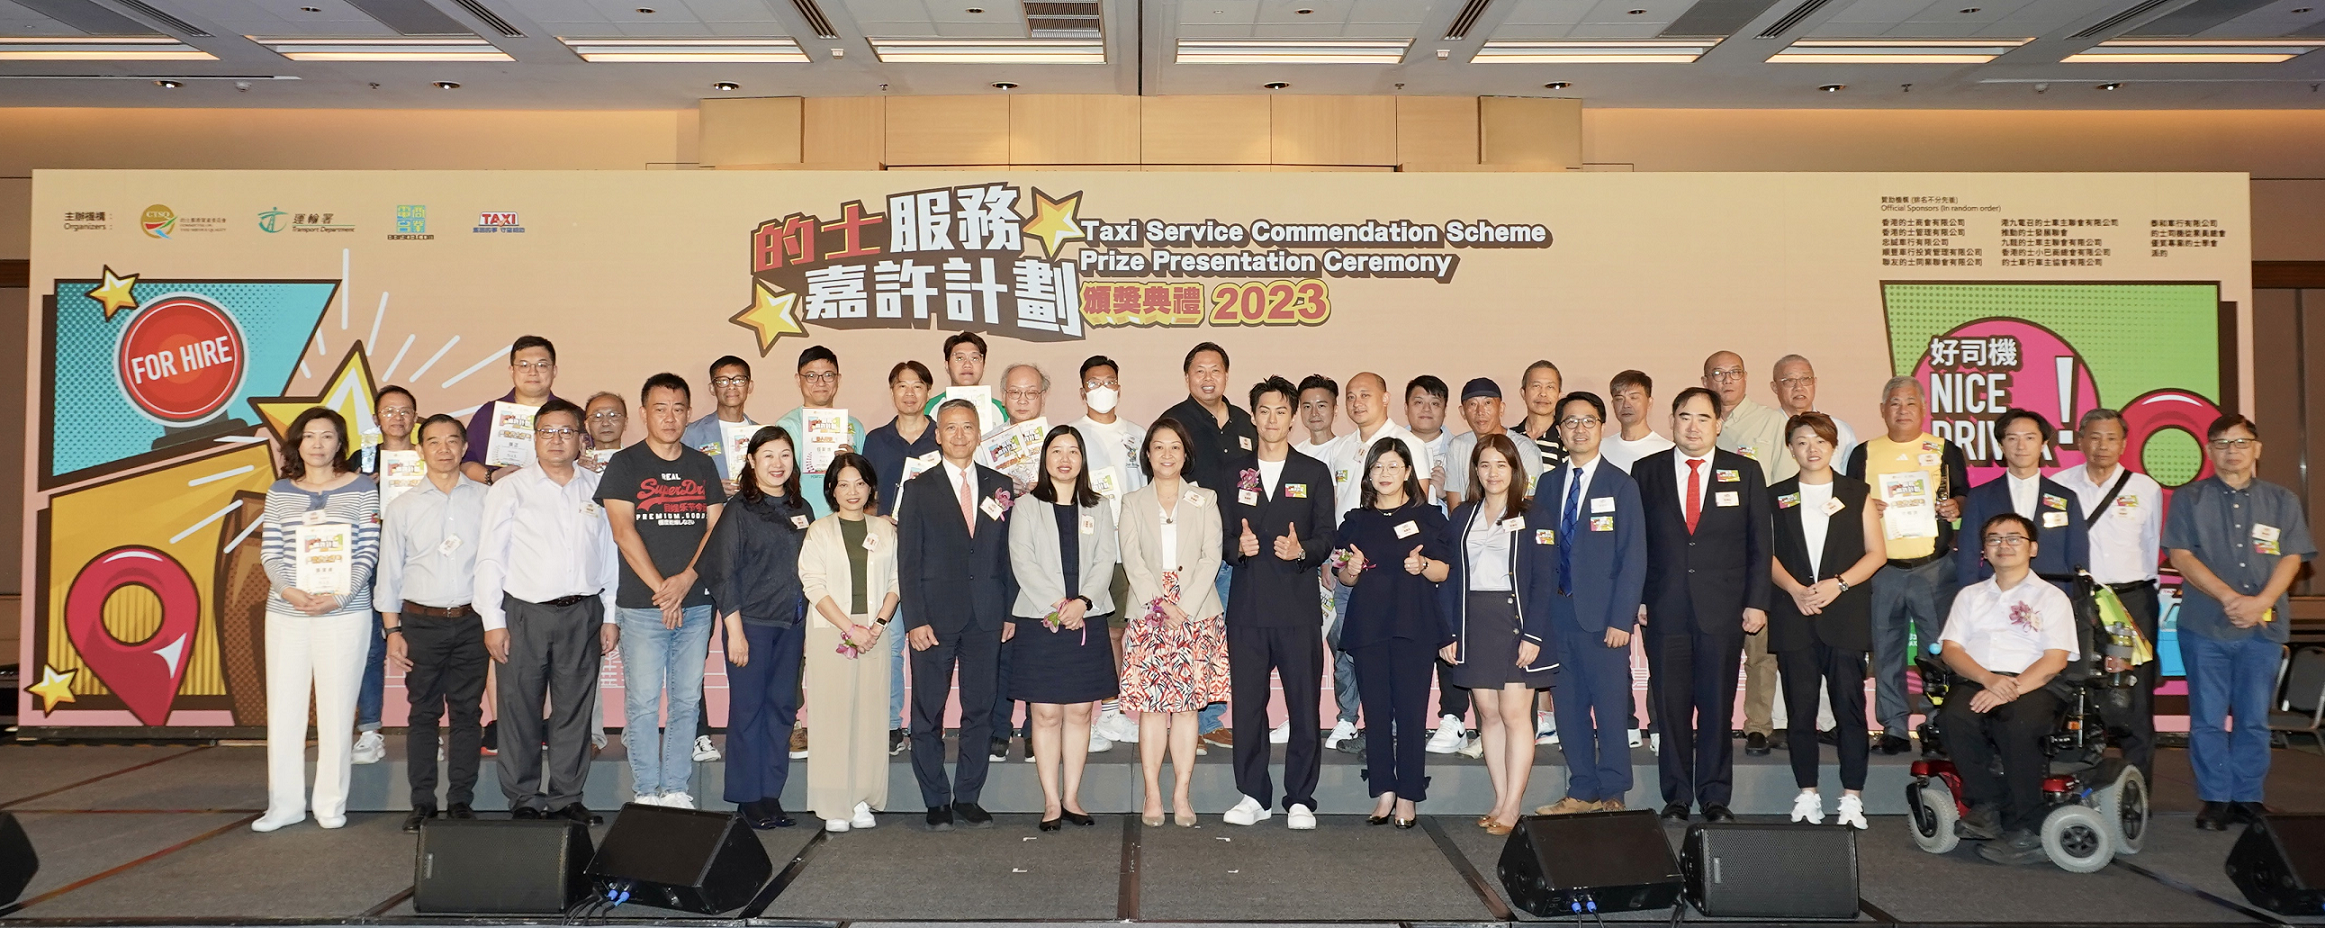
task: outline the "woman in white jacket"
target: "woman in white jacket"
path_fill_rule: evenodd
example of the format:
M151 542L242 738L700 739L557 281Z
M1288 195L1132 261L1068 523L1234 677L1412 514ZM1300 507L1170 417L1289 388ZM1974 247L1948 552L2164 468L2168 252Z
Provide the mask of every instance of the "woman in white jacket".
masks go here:
M886 519L870 517L879 477L863 455L837 454L825 473L824 494L834 513L811 524L798 557L800 580L807 605L805 683L808 703L816 714L816 760L808 766L808 804L830 832L875 827L874 810L884 809L888 786L887 729L890 677L882 635L903 633L888 628L898 606L895 527Z

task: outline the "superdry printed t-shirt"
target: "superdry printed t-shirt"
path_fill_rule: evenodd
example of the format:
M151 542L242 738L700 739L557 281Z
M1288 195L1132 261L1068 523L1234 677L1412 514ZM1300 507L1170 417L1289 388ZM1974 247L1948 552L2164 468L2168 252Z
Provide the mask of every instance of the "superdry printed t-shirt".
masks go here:
M681 446L677 460L665 460L656 455L648 443L640 442L613 454L606 466L595 498L602 503L619 500L635 505L634 524L656 569L666 577L685 569L699 548L710 524L708 507L726 502L716 463L702 452ZM615 604L622 608L653 608L653 590L623 560ZM686 607L711 604L708 583L698 583L682 603Z

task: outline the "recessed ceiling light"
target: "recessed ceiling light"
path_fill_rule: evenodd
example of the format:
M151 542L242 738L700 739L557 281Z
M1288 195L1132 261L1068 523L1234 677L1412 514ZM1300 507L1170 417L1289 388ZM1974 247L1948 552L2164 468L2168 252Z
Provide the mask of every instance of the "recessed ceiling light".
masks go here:
M635 8L635 12L642 14L653 14L657 12L654 8L643 7Z
M728 81L718 81L711 85L714 90L725 92L729 92L741 89L739 83Z
M1846 85L1842 84L1827 84L1819 87L1820 91L1828 93L1836 93L1845 89Z
M1573 85L1569 82L1563 81L1554 81L1544 85L1545 89L1558 90L1568 89Z
M996 89L1005 91L1015 89L1019 87L1017 83L1009 81L996 81L989 85Z
M968 7L965 12L972 14L981 14L985 12L984 8L974 7Z
M1290 85L1288 82L1280 81L1272 81L1262 85L1264 89L1275 90L1287 89Z
M1305 8L1295 10L1296 15L1310 15L1315 12L1313 9Z
M1967 15L1980 13L1982 8L1975 7L1959 9L1960 14Z
M453 90L458 89L462 86L460 83L451 81L435 81L432 85L441 90Z
M2304 7L2302 8L2297 8L2289 11L2294 14L2304 14L2312 12L2312 8Z
M2120 89L2120 83L2114 82L2110 82L2097 85L2096 89L2104 91L2114 91Z
M152 82L157 86L164 89L178 89L183 85L177 80L162 79Z
M1642 15L1648 12L1644 9L1632 9L1627 11L1628 15Z
M313 13L320 13L321 11L320 7L309 6L303 6L299 8L302 12Z

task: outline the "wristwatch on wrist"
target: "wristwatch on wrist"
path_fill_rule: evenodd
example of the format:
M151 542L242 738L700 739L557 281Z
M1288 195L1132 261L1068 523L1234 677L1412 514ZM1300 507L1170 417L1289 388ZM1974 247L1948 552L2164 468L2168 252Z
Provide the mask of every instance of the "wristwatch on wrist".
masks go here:
M398 626L384 628L384 634L399 634L403 632L403 630L400 625Z
M1843 576L1836 576L1835 579L1839 592L1845 592L1851 588L1851 584Z
M1083 603L1086 609L1094 608L1094 603L1088 596L1078 595L1073 598Z

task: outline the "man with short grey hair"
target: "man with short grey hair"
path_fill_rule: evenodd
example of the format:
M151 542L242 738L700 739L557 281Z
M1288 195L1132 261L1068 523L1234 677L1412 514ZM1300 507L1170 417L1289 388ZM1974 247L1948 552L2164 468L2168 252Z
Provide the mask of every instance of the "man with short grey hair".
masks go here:
M1719 351L1705 358L1701 386L1717 395L1722 418L1716 448L1743 455L1757 464L1766 487L1796 472L1784 440L1785 415L1751 400L1747 394L1747 373L1742 357L1733 351ZM1759 756L1770 754L1770 737L1775 731L1773 705L1778 686L1776 656L1769 651L1767 633L1744 634L1743 674L1745 679L1742 729L1745 733L1745 754Z
M2158 570L2164 498L2159 482L2119 464L2127 443L2127 427L2119 411L2100 407L2086 412L2078 422L2076 446L2085 457L2083 466L2063 469L2050 478L2076 495L2089 530L2088 569L2095 581L2110 586L2143 636L2153 644L2159 631ZM2152 779L2154 744L2153 692L2157 684L2160 662L2154 661L2130 669L2119 656L2108 656L2106 669L2111 672L2132 671L2134 684L2126 689L2128 705L2107 712L2111 724L2127 729L2120 743L2124 758Z
M1884 483L1889 478L1925 474L1919 495L1912 501L1932 507L1935 531L1892 534L1893 527L1884 519L1887 564L1874 577L1871 621L1877 716L1884 730L1877 746L1887 755L1908 750L1911 710L1904 678L1908 666L1934 657L1954 584L1952 521L1960 517L1968 486L1966 460L1960 448L1925 431L1925 395L1918 379L1900 375L1884 384L1880 409L1886 432L1860 444L1847 460L1845 473L1871 485L1875 500L1885 500ZM1908 633L1919 643L1919 649L1908 648Z

